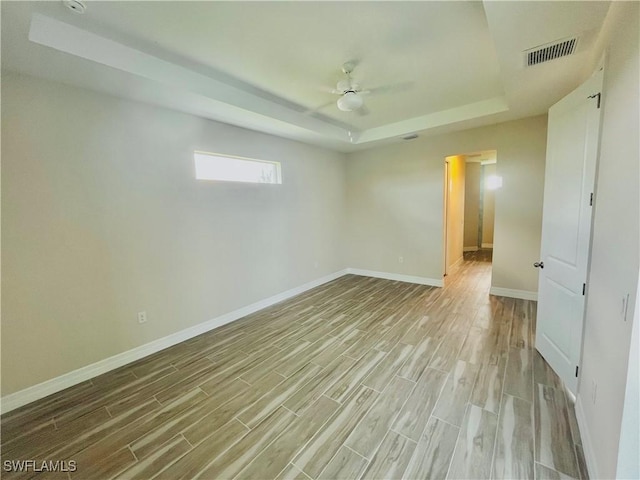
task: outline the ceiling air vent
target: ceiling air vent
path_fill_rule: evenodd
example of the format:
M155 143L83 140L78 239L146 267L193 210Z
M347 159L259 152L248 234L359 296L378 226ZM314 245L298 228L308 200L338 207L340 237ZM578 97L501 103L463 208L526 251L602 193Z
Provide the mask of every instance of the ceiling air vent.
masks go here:
M524 51L526 66L531 66L550 61L559 58L573 54L576 50L578 42L578 36L569 38L543 45Z

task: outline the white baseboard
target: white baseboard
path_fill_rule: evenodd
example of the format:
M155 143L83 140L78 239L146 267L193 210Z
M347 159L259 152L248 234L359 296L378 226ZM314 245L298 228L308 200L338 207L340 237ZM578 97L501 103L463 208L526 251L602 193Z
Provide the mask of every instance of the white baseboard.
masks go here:
M304 292L347 274L349 269L345 269L320 278L225 314L210 320L113 356L94 363L22 390L5 396L0 399L0 412L3 414L27 404L117 368L199 335Z
M473 246L469 247L463 247L463 252L467 252L478 251L479 249L480 248L476 246Z
M439 287L443 287L444 283L442 279L434 279L426 277L392 273L374 271L352 268L348 268L346 273L358 275L405 282Z
M576 417L582 443L585 460L589 478L599 478L599 470L598 470L596 457L594 453L593 442L590 436L588 428L587 428L585 416L580 395L578 395L576 400L575 407Z
M491 295L508 297L513 298L528 300L533 300L537 302L538 296L537 292L528 291L496 287L491 286L490 291Z
M483 248L493 248L493 243L482 243L481 246Z
M125 365L204 333L316 287L347 274L352 274L438 287L444 287L444 280L424 277L351 268L347 268L254 303L199 324L124 352L115 355L38 384L0 398L0 413L5 413ZM529 292L492 287L491 293L495 295L508 296L535 300L538 296L533 292Z

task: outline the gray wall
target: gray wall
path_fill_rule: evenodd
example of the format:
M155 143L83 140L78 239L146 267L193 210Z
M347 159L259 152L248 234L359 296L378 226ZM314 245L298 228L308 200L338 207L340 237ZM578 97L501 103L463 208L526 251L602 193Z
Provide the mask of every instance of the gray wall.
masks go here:
M628 363L627 379L618 455L618 461L616 475L618 479L636 479L640 478L640 442L640 390L639 386L640 376L640 309L636 299L635 311L632 328L631 341ZM638 290L635 297L638 298Z
M6 395L178 331L345 268L341 253L344 197L344 155L303 144L175 112L24 76L2 75L2 394ZM283 184L279 186L205 182L194 179L193 151L197 149L282 162ZM149 323L137 324L136 313L146 311Z
M445 156L483 150L497 150L497 174L503 177L503 187L495 193L494 256L492 286L537 293L537 272L531 265L539 257L546 140L546 115L536 117L448 134L421 138L411 141L349 154L347 164L347 263L351 267L441 280L443 272L443 197ZM405 263L398 263L398 256L403 256Z
M464 247L479 247L479 234L478 236L479 220L480 190L482 165L478 162L467 162L465 168L465 196L464 229Z
M494 240L495 212L495 200L496 190L493 190L485 188L483 198L483 208L482 241L483 246L487 244L492 245ZM486 182L487 176L496 175L496 164L488 164L483 167L483 173L482 182Z
M614 478L616 474L617 457L626 384L629 353L638 278L640 236L639 232L640 210L639 186L640 170L640 150L638 140L640 108L639 81L638 2L613 2L603 30L608 35L603 97L602 127L592 240L592 252L584 334L582 369L578 395L584 416L586 431L582 433L590 439L592 448L590 456L597 471L590 471L592 478ZM626 322L622 318L621 310L622 299L630 295ZM592 401L593 381L597 384L596 402Z

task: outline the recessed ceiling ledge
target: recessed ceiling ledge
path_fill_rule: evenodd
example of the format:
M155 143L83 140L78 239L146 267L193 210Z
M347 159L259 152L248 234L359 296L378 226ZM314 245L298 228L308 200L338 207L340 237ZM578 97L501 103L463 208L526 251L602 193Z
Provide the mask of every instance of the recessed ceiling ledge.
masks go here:
M503 96L499 96L485 100L449 109L370 129L363 131L360 136L357 144L361 144L385 139L393 137L399 137L411 133L423 131L428 129L472 119L509 111L507 99Z
M346 128L313 117L263 98L240 88L199 73L74 26L40 14L33 14L29 32L30 41L134 75L152 80L179 90L203 97L203 109L218 106L228 113L237 109L237 114L249 112L253 120L254 127L259 127L258 123L263 122L266 130L273 122L289 124L297 130L301 129L346 143L354 143L350 138Z

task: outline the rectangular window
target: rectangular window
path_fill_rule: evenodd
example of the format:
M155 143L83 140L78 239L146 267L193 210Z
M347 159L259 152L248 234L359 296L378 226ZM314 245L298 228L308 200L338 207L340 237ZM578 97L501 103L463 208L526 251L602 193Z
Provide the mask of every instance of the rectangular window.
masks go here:
M246 158L200 152L194 152L196 178L202 180L212 180L254 183L281 184L281 178L280 163Z

